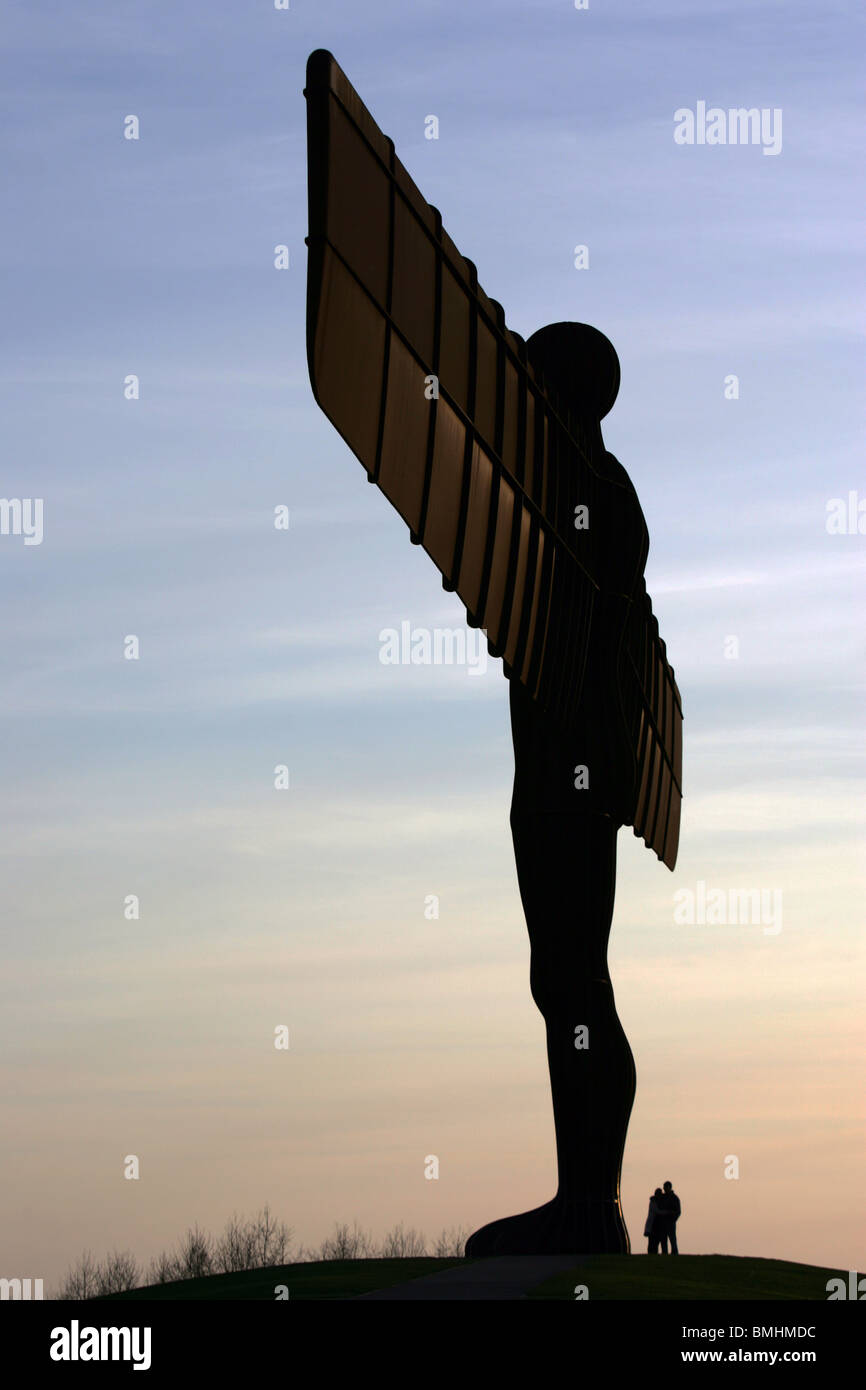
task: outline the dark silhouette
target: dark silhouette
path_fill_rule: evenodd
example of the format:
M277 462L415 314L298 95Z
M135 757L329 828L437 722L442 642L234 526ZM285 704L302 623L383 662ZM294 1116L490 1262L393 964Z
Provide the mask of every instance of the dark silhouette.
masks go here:
M644 1234L648 1239L648 1254L658 1254L660 1241L659 1226L660 1213L659 1202L663 1195L661 1188L656 1188L649 1200L649 1206L647 1219L644 1230Z
M469 1238L469 1255L629 1252L619 1193L621 1160L635 1088L635 1063L616 1014L606 958L614 902L617 830L629 824L671 869L677 856L681 792L681 704L643 579L649 536L636 494L623 467L604 447L600 424L620 389L620 363L609 340L589 325L557 322L525 341L506 327L504 312L480 287L475 266L460 253L329 52L312 53L307 68L309 195L307 353L315 399L439 568L445 589L455 590L509 679L515 770L511 822L520 892L531 942L531 991L546 1024L558 1167L557 1196L538 1209L492 1222Z
M670 1242L670 1253L674 1255L679 1254L676 1233L676 1223L681 1213L681 1204L678 1195L674 1192L670 1181L665 1181L664 1190L658 1204L660 1211L660 1215L658 1219L658 1230L662 1253L668 1253L668 1242Z
M623 486L619 502L623 541L610 591L599 595L588 646L583 696L572 730L566 731L513 679L509 687L515 764L511 824L520 891L531 942L530 991L545 1020L557 1147L558 1191L552 1202L529 1213L495 1222L476 1233L467 1244L467 1255L629 1251L629 1242L619 1203L620 1166L636 1082L634 1060L616 1013L607 963L607 946L614 905L617 835L623 782L633 775L612 714L616 709L616 657L634 584L643 567L649 539L637 498L620 464L603 449L599 417L615 403L620 365L611 343L596 330L580 324L556 324L537 332L527 343L529 358L567 401L581 382L579 402L595 459ZM574 768L587 767L589 786L575 788ZM576 1047L576 1028L586 1028L585 1046Z

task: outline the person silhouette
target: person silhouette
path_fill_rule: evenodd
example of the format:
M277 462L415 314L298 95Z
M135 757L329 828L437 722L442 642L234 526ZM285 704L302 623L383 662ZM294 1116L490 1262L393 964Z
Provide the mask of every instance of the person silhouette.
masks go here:
M670 1253L674 1255L679 1254L676 1233L676 1223L681 1213L681 1205L679 1196L674 1192L671 1181L666 1181L658 1204L659 1210L658 1226L662 1249L662 1253L668 1253L668 1240L670 1244Z
M649 1200L649 1206L647 1219L644 1230L644 1234L648 1239L648 1254L659 1254L659 1243L660 1215L659 1201L663 1196L662 1188L656 1188Z
M513 678L509 689L515 772L510 818L519 888L531 944L530 990L545 1021L559 1180L556 1196L544 1206L490 1223L469 1238L466 1256L574 1253L630 1253L630 1244L620 1204L620 1167L636 1082L634 1059L616 1012L607 961L607 946L614 906L617 834L621 823L622 790L635 775L617 724L617 657L631 595L642 573L648 550L648 530L636 494L622 465L604 449L599 422L617 397L620 364L610 340L589 325L564 323L546 326L526 341L529 359L566 401L577 401L595 469L618 484L617 512L592 519L601 537L608 582L596 596L577 723L566 730ZM589 768L589 786L575 791L577 766Z

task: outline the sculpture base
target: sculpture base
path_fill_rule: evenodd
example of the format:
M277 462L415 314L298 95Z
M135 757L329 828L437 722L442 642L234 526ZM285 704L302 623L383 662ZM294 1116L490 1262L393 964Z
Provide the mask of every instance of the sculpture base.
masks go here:
M513 1255L589 1254L630 1253L630 1243L618 1202L611 1200L572 1200L558 1197L536 1209L492 1222L476 1231L466 1243L465 1256L471 1258Z

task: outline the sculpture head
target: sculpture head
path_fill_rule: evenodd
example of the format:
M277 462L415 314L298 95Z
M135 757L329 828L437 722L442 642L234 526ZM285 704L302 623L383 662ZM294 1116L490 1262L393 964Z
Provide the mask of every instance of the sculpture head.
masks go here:
M574 402L597 422L603 419L615 403L620 383L620 363L613 345L603 333L586 323L560 322L544 326L527 339L527 352L533 367L538 367L566 401Z

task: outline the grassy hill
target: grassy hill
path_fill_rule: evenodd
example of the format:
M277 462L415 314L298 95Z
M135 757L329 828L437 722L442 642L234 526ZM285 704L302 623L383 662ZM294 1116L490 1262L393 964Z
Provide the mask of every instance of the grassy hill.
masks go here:
M528 1296L534 1298L575 1300L575 1285L586 1285L590 1300L686 1300L765 1301L810 1300L827 1301L827 1280L840 1274L847 1280L847 1275L841 1271L779 1260L721 1255L681 1255L677 1257L638 1255L626 1257L608 1255L587 1257L566 1273L557 1275L532 1290Z
M246 1272L217 1275L157 1285L112 1295L99 1301L144 1300L191 1300L200 1301L243 1300L274 1301L276 1285L287 1285L290 1299L348 1299L367 1292L385 1288L465 1262L460 1259L430 1258L331 1260L265 1268Z
M719 1255L664 1257L610 1255L585 1257L576 1261L575 1266L527 1291L532 1298L574 1301L576 1285L586 1285L591 1301L632 1300L827 1301L826 1281L846 1272L779 1260ZM212 1301L259 1300L274 1301L276 1285L287 1285L290 1300L348 1299L467 1263L458 1259L401 1259L331 1260L213 1276L133 1290L98 1301L179 1300Z

